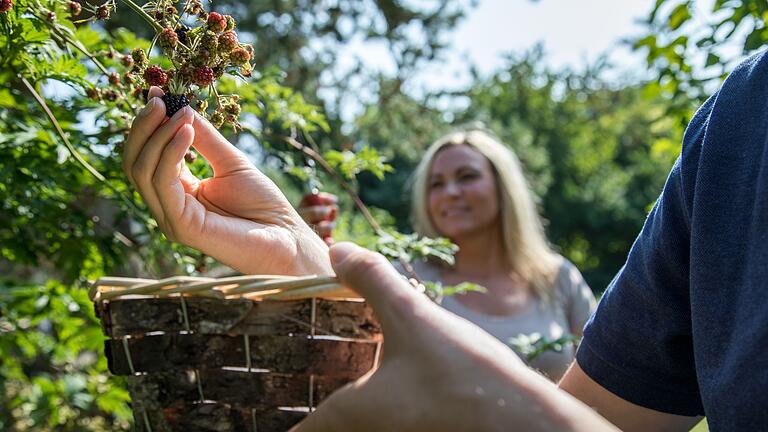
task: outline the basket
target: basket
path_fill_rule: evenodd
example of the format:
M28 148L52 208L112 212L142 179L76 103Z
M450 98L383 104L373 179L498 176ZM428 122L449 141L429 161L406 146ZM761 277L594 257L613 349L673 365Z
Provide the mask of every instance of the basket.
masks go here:
M285 431L303 419L318 403L337 389L362 376L375 367L380 353L380 328L369 307L351 292L343 289L333 277L239 276L219 279L179 277L157 281L144 279L102 278L92 285L90 293L107 339L104 351L112 374L126 376L134 414L136 431Z

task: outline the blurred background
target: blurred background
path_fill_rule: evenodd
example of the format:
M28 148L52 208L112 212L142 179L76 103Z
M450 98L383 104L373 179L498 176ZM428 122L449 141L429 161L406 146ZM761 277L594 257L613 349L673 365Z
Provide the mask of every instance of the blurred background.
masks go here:
M377 239L345 194L274 137L283 132L314 140L322 151L374 149L394 169L382 177L365 171L349 180L384 227L409 233L408 178L425 148L437 137L456 128L483 127L494 132L520 156L554 247L577 266L598 295L623 263L678 154L687 120L739 61L761 49L768 38L768 4L761 0L579 0L219 0L211 5L214 10L235 16L241 40L255 44L255 85L231 87L245 99L260 102L244 108L245 133L227 135L297 203L311 182L340 197L336 238L373 246ZM211 274L218 266L212 259L164 240L119 171L119 146L129 118L84 96L86 88L95 82L93 66L84 58L48 41L52 35L30 24L23 36L12 33L4 18L0 80L0 314L0 430L128 430L132 419L123 383L105 372L101 331L83 287L101 275L163 277L175 274ZM112 18L76 33L102 51L128 52L133 46L147 47L152 30L119 2ZM71 159L39 106L23 90L20 79L28 69L73 144L107 179L96 180ZM51 63L45 70L33 49L23 57L11 47L22 36ZM196 172L206 173L205 163L199 160ZM59 64L56 55L75 58Z

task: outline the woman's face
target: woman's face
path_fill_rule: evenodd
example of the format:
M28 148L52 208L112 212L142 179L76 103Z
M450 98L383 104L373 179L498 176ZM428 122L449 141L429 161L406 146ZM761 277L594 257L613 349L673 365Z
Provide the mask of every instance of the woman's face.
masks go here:
M464 236L480 233L497 227L499 219L499 203L496 180L490 162L482 155L467 145L448 145L438 152L433 161L428 178L428 207L431 220L440 234L455 241Z

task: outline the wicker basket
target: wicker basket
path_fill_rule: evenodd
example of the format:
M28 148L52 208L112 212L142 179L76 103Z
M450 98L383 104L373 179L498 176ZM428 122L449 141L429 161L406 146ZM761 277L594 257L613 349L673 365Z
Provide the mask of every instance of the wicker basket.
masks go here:
M323 399L337 389L363 375L376 366L380 350L380 328L367 305L339 286L335 279L322 277L242 276L218 279L180 277L157 281L141 279L102 278L91 287L91 294L106 337L105 352L111 373L126 376L133 403L136 430L143 431L285 431L300 421Z

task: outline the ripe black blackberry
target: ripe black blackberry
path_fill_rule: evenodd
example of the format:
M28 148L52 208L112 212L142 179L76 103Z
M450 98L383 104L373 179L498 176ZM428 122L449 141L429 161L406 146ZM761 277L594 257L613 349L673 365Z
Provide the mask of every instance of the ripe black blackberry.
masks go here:
M182 95L169 93L165 93L161 98L164 102L166 106L166 115L169 117L173 116L176 112L188 105L189 105L190 101L186 96Z
M181 25L180 27L176 29L176 33L178 37L179 42L180 42L185 45L189 45L189 40L187 32L191 29L185 25Z

